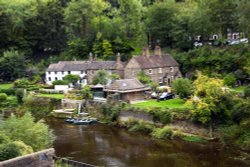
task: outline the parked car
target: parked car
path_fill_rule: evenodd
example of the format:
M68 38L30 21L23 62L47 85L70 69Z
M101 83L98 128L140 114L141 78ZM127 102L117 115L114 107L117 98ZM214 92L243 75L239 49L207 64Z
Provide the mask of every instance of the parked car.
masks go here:
M233 40L229 41L231 40L227 41L228 45L234 45L244 43L248 43L249 42L247 38L243 38L238 40Z
M158 96L158 93L156 92L154 92L151 94L151 98L155 98L155 100Z
M203 45L203 43L201 42L196 41L196 43L195 41L193 45L196 47L202 47Z
M158 100L163 100L172 99L176 96L172 93L166 92L163 92L158 98Z

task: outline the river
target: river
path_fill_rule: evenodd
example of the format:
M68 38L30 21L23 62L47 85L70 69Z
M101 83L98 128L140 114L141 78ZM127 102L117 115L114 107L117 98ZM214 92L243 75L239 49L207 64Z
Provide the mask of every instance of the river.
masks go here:
M218 144L210 143L200 144L182 141L166 141L154 140L148 136L134 132L129 132L124 129L100 124L90 125L73 125L65 123L63 119L50 119L46 121L49 126L54 132L56 139L54 142L54 147L56 151L56 155L91 164L101 166L109 166L113 167L117 166L122 167L249 167L249 157L246 153L223 147Z

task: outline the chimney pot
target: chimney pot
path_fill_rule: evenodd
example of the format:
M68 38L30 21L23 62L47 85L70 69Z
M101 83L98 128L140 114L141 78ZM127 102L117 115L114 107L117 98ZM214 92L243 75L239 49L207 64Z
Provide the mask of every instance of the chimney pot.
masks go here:
M161 47L158 45L155 46L154 54L156 55L161 56Z

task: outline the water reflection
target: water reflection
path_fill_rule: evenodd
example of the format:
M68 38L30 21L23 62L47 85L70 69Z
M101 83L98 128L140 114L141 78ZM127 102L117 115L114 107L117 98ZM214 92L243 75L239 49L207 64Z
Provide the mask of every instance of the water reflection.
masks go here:
M83 162L101 166L114 166L125 167L129 166L158 167L216 167L245 167L250 166L246 164L247 160L243 162L235 158L240 156L240 152L229 150L224 150L216 144L197 144L179 141L164 141L152 140L150 137L136 133L130 133L123 129L111 127L99 124L87 126L81 125L76 126L64 123L64 120L50 119L46 121L50 127L54 132L57 137L54 143L57 156L68 157Z

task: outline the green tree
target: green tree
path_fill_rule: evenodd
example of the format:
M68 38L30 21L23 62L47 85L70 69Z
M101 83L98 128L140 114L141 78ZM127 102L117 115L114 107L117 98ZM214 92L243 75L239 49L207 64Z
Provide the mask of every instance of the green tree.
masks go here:
M18 78L20 78L24 76L25 74L26 65L26 61L24 56L23 54L18 52L19 51L10 50L12 51L8 51L4 52L3 57L0 57L0 79L4 80L5 81L12 81Z
M20 117L20 118L14 115L13 115L7 119L2 123L0 127L0 131L5 132L3 133L8 134L8 137L13 141L22 141L27 145L31 146L34 151L38 151L49 147L53 144L54 137L51 130L49 130L48 126L41 120L37 122L35 122L33 117L32 117L30 113L26 113L24 116Z
M80 76L78 75L69 74L67 75L62 79L69 83L72 83L74 86L76 84L79 79L80 81Z
M228 115L227 117L229 111L230 111L233 106L232 105L231 97L230 93L222 89L223 85L223 84L222 80L214 78L208 78L208 77L201 74L198 74L197 78L194 82L194 86L195 88L193 102L194 106L193 115L194 119L204 124L208 124L210 127L210 136L212 136L212 131L214 123L219 123L224 121L227 120Z
M171 0L161 2L159 1L150 6L148 10L146 22L147 31L149 32L153 42L159 41L162 45L167 46L172 46L173 44L173 32L175 25L176 27L177 21L176 14L177 10L175 2Z
M98 70L94 77L93 76L92 84L97 85L95 84L99 84L106 85L108 81L108 73L104 70Z
M107 60L111 58L113 55L114 57L113 49L112 51L112 46L108 40L103 40L102 44L103 52L103 58Z
M92 97L91 90L89 86L87 85L85 85L81 91L82 95L84 99L88 99Z
M173 82L172 87L174 92L178 95L179 95L180 98L187 98L192 95L194 91L193 86L190 80L188 79L182 78L178 78L180 79L177 79Z

